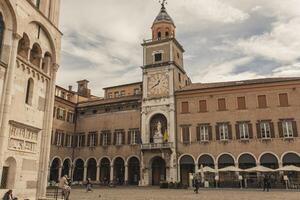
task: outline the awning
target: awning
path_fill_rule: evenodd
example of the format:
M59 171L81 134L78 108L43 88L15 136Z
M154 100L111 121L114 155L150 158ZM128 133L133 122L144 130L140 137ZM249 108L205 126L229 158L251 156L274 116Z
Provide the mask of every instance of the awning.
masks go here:
M243 170L237 167L233 166L227 166L229 167L222 168L217 171L221 172L242 172Z
M262 166L258 166L251 168L243 170L246 172L272 172L276 171L274 170L273 169Z
M277 171L293 171L300 172L300 167L299 167L292 165L289 165L282 167L278 169L275 170Z
M210 167L206 166L202 168L197 171L199 173L209 172L212 173L216 173L216 170Z

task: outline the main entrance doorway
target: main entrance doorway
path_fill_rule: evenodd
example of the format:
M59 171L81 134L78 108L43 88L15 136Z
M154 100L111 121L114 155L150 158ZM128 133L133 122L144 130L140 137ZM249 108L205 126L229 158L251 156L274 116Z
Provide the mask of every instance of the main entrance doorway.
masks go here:
M152 169L152 185L159 185L161 181L165 181L166 179L166 164L164 160L160 157L155 157L154 159L153 157L151 169Z

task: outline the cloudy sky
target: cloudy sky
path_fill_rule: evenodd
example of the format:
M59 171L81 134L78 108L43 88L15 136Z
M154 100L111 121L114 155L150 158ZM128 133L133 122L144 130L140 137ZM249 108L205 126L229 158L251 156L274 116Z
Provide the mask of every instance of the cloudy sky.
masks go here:
M185 49L185 68L193 82L210 82L281 76L300 76L300 0L168 0L167 10L177 26L177 39ZM141 81L142 49L140 45L143 39L151 38L150 28L154 19L158 14L160 7L157 0L62 0L60 24L60 28L64 34L62 44L62 55L61 66L59 70L58 84L65 87L72 84L75 88L77 80L88 79L94 95L102 95L102 87L137 81Z

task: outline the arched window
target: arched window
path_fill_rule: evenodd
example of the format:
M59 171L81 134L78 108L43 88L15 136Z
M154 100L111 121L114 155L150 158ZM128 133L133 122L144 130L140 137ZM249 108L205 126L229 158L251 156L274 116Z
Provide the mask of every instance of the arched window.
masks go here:
M34 65L38 67L40 67L41 60L42 56L42 51L39 45L40 44L35 43L35 45L34 43L30 53L30 62Z
M168 30L165 34L165 35L168 39L169 36L169 34Z
M39 10L40 6L40 0L36 0L36 6Z
M27 84L26 96L25 103L29 105L32 105L33 93L33 91L34 83L32 78L29 78Z
M42 64L42 68L43 72L48 73L49 68L51 65L51 54L48 52L46 52L43 59Z
M3 39L5 26L2 15L0 12L0 53L1 55L3 43Z
M28 58L28 54L30 47L30 41L28 36L26 36L28 35L24 33L22 39L19 40L18 47L18 55L22 57L27 60Z
M160 41L161 37L161 32L158 32L158 38Z

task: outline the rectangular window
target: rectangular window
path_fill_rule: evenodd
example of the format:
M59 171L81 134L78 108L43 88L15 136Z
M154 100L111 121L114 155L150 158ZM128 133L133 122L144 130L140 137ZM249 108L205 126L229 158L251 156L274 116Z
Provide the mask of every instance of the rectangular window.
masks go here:
M283 137L286 138L293 138L294 135L293 130L293 121L287 120L285 120L280 123L282 123L282 127Z
M64 134L62 131L58 131L58 129L55 134L55 145L58 146L63 146Z
M102 132L100 136L100 143L102 146L106 146L111 144L111 132L109 131L102 131Z
M260 122L260 128L261 138L266 139L272 138L271 137L271 131L270 122Z
M190 143L190 137L189 126L183 126L182 129L182 142L185 144Z
M226 109L226 102L225 98L222 98L218 99L218 110L221 111L225 111Z
M123 91L125 90L121 91L120 95L121 97L125 96L125 91Z
M113 98L113 94L111 92L109 93L108 94L108 98Z
M91 147L96 147L97 145L97 133L95 132L90 132L88 136L88 146Z
M118 131L116 132L115 133L115 145L122 145L123 143L123 132L119 131Z
M72 123L74 122L74 114L72 112L68 112L67 115L67 122Z
M245 97L237 97L237 101L238 109L241 110L246 109L246 101Z
M188 113L189 111L189 106L188 102L182 102L181 106L182 108L182 113Z
M205 142L205 141L209 141L209 125L200 125L199 130L200 128L200 141Z
M219 128L220 139L221 141L225 141L229 139L229 133L228 124L226 123L221 123L223 124L219 124L218 128Z
M84 134L80 134L79 137L78 143L78 147L84 147L85 145L85 135Z
M178 73L178 77L180 83L181 81L181 73Z
M139 88L135 88L134 91L134 95L139 95L140 93L140 89Z
M71 146L72 148L72 143L71 136L72 135L68 134L66 135L65 146L70 148Z
M155 53L154 56L155 62L161 62L162 60L162 53Z
M258 108L267 108L267 102L266 95L258 95Z
M130 130L128 133L128 143L132 145L138 144L140 143L139 140L139 130L137 129L132 129L134 130Z
M207 112L207 105L206 100L200 100L199 103L199 112Z
M116 92L114 93L115 97L116 98L120 97L120 93L118 92Z
M239 130L239 135L240 139L245 140L249 139L249 123L245 122L240 123L238 124L239 128L238 126Z
M281 93L283 94L279 94L279 104L281 107L285 107L289 106L288 99L288 94L286 93Z

